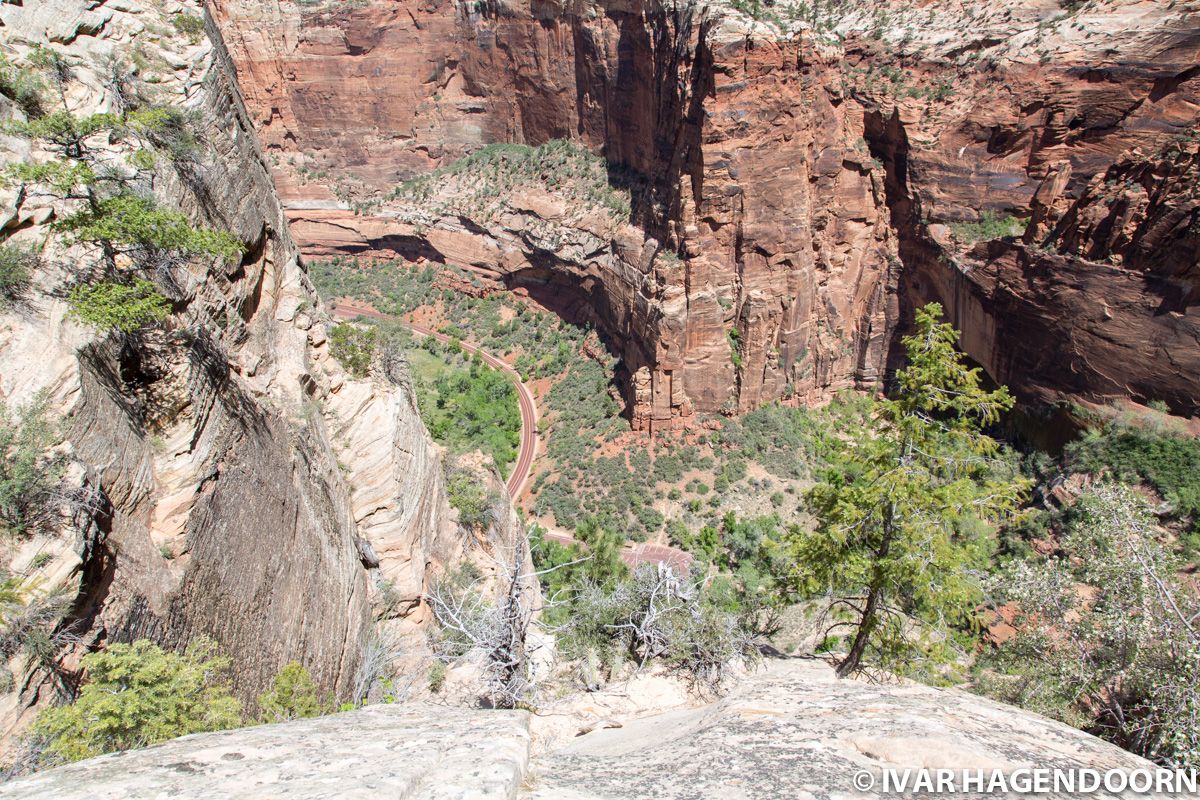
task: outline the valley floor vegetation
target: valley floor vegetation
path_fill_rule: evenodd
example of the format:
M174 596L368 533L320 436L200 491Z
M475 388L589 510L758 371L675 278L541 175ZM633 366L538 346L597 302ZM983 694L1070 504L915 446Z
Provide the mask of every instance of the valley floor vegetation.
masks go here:
M864 412L861 398L847 394L822 412L771 404L739 418L713 417L714 431L662 436L651 442L630 432L615 376L621 364L606 354L595 333L563 322L552 314L500 293L473 298L448 286L479 281L450 267L337 258L309 266L315 285L327 302L342 297L370 303L381 312L422 322L510 361L526 380L541 386L542 436L546 448L535 465L526 511L545 524L571 531L592 519L631 540L685 543L688 529L719 528L730 510L740 517L775 517L777 527L801 521L806 515L801 496L823 451L842 426L850 424Z
M314 267L316 281L326 297L352 296L390 313L453 321L442 329L513 360L528 379L540 381L545 446L527 499L533 559L549 604L542 617L583 685L592 687L651 660L690 675L710 690L722 683L717 664L749 659L746 643L774 637L783 642L797 619L814 635L787 645L827 654L844 674L901 674L938 684L956 683L1079 725L1161 763L1196 765L1197 710L1194 671L1199 659L1196 589L1191 580L1200 508L1200 442L1157 411L1135 416L1071 410L1085 432L1058 456L1024 451L996 437L1014 400L962 361L955 330L940 322L937 306L920 311L916 331L905 341L909 358L883 399L846 393L819 410L771 404L735 419L714 418L704 429L652 440L629 432L613 382L618 364L585 332L501 294L470 298L443 285L435 268L344 262ZM631 573L620 557L627 540L670 542L696 557L690 575ZM649 595L672 597L664 614L643 602ZM572 531L574 545L546 536L546 528ZM1118 510L1127 534L1113 534ZM1131 616L1133 607L1155 611Z
M466 352L457 338L444 343L436 338L412 333L396 321L365 319L359 324L344 322L334 325L330 333L330 351L355 377L365 377L378 357L386 370L395 371L400 364L413 385L421 418L435 441L447 447L453 456L479 449L490 457L502 476L506 477L516 456L520 440L521 422L516 390L508 376L484 363L481 357Z

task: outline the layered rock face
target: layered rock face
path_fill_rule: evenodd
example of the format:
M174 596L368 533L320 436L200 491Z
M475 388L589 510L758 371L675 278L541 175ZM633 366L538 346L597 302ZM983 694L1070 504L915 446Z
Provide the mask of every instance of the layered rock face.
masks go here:
M489 6L468 14L455 4L433 4L379 7L306 10L285 4L238 2L216 4L267 150L278 154L276 175L300 239L313 252L395 251L494 271L509 285L549 285L588 308L626 363L635 425L666 424L693 411L742 410L787 391L810 395L877 379L885 351L894 247L888 229L882 177L861 140L862 107L814 87L835 83L822 63L811 76L804 42L754 38L735 20L720 20L701 8L595 7L574 12L556 7ZM326 171L344 197L384 188L490 141L541 142L572 136L605 155L614 185L633 187L629 224L608 232L573 223L565 238L599 238L576 256L521 235L546 216L536 204L490 227L463 213L434 221L419 231L326 208L330 199L318 182L301 184L298 177ZM373 153L369 170L336 149L333 118L357 149ZM444 234L479 233L486 240L474 248L448 243ZM266 29L281 17L294 36L272 36ZM379 90L369 103L356 103L354 94L369 86ZM369 42L354 31L376 28ZM286 164L299 151L297 169Z
M1200 209L1195 181L1200 83L1200 7L1129 2L1056 9L1036 26L1014 26L999 10L980 21L978 65L942 104L916 103L893 86L869 118L865 136L889 173L889 203L904 262L901 295L905 310L936 299L964 334L963 347L999 381L1010 384L1026 397L1054 402L1079 397L1095 401L1122 397L1165 401L1175 413L1194 415L1200 407L1200 324L1195 307ZM986 213L1019 215L1025 234L1003 240L953 234L943 224L975 220ZM957 41L924 49L928 63L918 65L917 80L955 55ZM867 65L881 57L878 44L855 53Z
M1182 413L1195 410L1196 372L1183 352L1195 352L1195 323L1186 306L1163 316L1156 274L1043 234L1075 217L1067 211L1130 147L1153 153L1196 126L1196 3L1111 2L1067 6L1047 0L1009 0L976 10L957 3L877 3L764 7L760 21L723 5L451 3L299 5L271 0L221 0L214 4L302 246L314 252L392 252L490 271L509 286L540 282L588 307L624 360L635 424L666 424L697 410L734 412L780 396L818 397L837 388L878 383L912 307L941 299L972 356L1028 397L1160 395ZM492 142L540 143L571 137L605 157L615 186L633 187L630 225L579 260L525 241L521 234L536 212L487 226L459 212L417 229L395 229L388 205L368 204L401 181ZM971 256L941 224L975 221L985 210L1031 218L1041 240ZM1180 242L1179 259L1194 251L1189 206L1170 200L1172 229L1145 238L1144 250L1166 236ZM438 231L483 236L482 247L439 247ZM1190 296L1187 269L1169 268L1166 281ZM1113 286L1106 311L1097 311L1095 286ZM1164 368L1177 375L1160 388L1146 377ZM1126 237L1141 242L1149 229L1133 225ZM1125 363L1109 364L1113 338Z
M450 521L438 455L420 421L410 389L383 377L352 381L328 352L325 315L300 263L220 39L174 33L171 17L204 9L58 1L0 8L6 57L20 64L35 45L51 49L67 67L61 103L76 117L118 109L112 76L127 67L152 103L185 110L200 148L194 158L157 162L152 189L162 207L181 209L194 223L231 231L248 249L231 263L199 258L151 273L172 304L163 328L126 336L92 329L67 316L66 288L98 256L51 233L48 226L73 210L71 204L19 186L5 194L2 222L10 242L40 248L40 261L24 301L6 306L0 316L0 397L13 409L44 392L63 432L72 516L57 529L41 529L5 542L4 564L46 592L63 586L75 600L63 625L79 643L58 658L56 670L24 671L22 659L12 661L18 687L4 697L3 724L9 732L74 676L80 655L98 644L148 637L174 648L208 635L231 660L235 691L250 702L290 660L300 660L323 688L342 698L350 692L371 621L370 599L376 585L386 580L401 614L417 610L429 567L454 560L462 550ZM48 160L25 140L4 136L4 161ZM128 144L116 135L94 145L118 160ZM20 114L6 100L5 116Z

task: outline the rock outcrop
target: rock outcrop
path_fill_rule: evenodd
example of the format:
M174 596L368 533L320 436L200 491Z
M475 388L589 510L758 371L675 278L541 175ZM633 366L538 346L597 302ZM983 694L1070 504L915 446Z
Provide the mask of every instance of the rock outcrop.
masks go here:
M269 798L514 798L573 800L647 798L881 797L883 769L997 770L1009 774L1019 769L1153 770L1150 763L1068 726L954 690L841 680L822 662L784 659L749 676L726 697L708 704L625 716L608 707L604 719L591 718L561 738L533 739L531 756L530 718L523 712L468 710L419 704L371 707L330 717L189 737L148 749L100 757L6 784L3 795L14 800L51 796L62 799L167 796L187 800L224 797ZM875 787L859 792L851 781L862 770L874 778ZM604 697L579 696L575 708L606 707ZM635 686L629 685L615 706L636 707ZM542 722L562 727L564 700Z
M1153 764L1067 726L965 693L911 684L876 685L839 679L822 661L774 661L717 703L641 718L581 735L564 748L535 758L532 767L537 778L529 797L562 800L709 797L883 797L883 769L997 770L1009 775L1016 769L1153 769ZM860 770L872 775L874 786L862 792L851 781Z
M1186 301L1160 311L1163 295L1190 297L1195 285L1179 262L1194 253L1194 212L1172 200L1171 232L1126 221L1128 237L1150 251L1164 235L1179 242L1167 274L1123 263L1114 274L1104 255L1054 239L968 255L946 227L994 212L1032 219L1031 231L1073 224L1070 208L1129 151L1155 152L1197 125L1199 36L1196 4L1128 0L1067 6L1048 0L1009 0L978 9L958 3L762 6L758 21L724 4L447 2L294 5L280 0L218 0L214 5L302 246L314 252L393 252L493 271L505 285L544 282L589 308L626 364L628 401L637 426L667 425L695 410L735 412L783 395L812 400L845 386L870 387L883 379L897 336L916 305L938 298L962 329L969 353L1027 397L1160 397L1182 414L1196 411L1195 319ZM543 143L553 138L573 138L605 157L615 186L633 187L630 226L577 264L522 241L527 214L491 228L460 212L414 230L396 230L373 203L397 184L492 142ZM465 232L485 239L479 246L440 250L437 238ZM1161 388L1144 377L1164 368L1174 376ZM1106 341L1126 337L1115 363ZM1089 330L1062 337L1083 315Z
M110 755L43 772L5 785L0 794L13 800L55 797L61 800L125 800L129 798L171 797L180 800L223 800L234 797L250 800L299 800L407 798L425 800L506 800L515 797L527 767L529 752L528 722L526 712L472 711L441 706L417 705L378 705L337 715L226 732L188 736L151 748Z
M61 102L77 117L119 109L115 74L154 104L184 110L201 150L192 158L158 161L151 187L160 205L183 211L194 223L227 230L247 247L231 264L202 258L151 273L172 304L163 327L129 336L94 330L67 316L66 290L97 257L51 233L48 226L73 210L70 203L18 187L4 195L3 224L9 242L39 248L39 264L26 297L0 313L0 399L13 409L44 393L62 426L73 515L58 528L39 529L4 543L4 565L44 591L65 587L74 601L62 626L76 642L50 668L27 671L23 658L12 660L18 685L2 699L3 730L13 732L34 709L77 681L78 657L99 644L148 637L173 648L208 635L231 660L235 691L251 704L283 664L300 659L324 690L344 699L355 682L363 642L372 623L371 594L386 582L396 611L417 611L429 568L454 561L463 548L451 521L437 452L419 420L410 388L381 376L353 381L329 354L324 313L299 259L216 27L191 37L171 21L182 14L200 21L202 6L57 0L0 7L5 58L22 66L36 46L56 53L66 73ZM39 156L26 139L2 137L5 162ZM130 145L115 135L96 145L119 160ZM5 99L4 116L20 113Z

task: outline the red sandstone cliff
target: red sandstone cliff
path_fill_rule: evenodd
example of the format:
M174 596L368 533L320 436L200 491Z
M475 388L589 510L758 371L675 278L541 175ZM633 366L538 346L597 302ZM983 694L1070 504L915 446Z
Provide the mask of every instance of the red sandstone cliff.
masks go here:
M1014 1L965 10L958 3L822 3L807 7L763 6L760 21L719 5L410 2L297 5L273 0L221 0L213 3L301 243L309 252L390 250L460 264L505 284L546 287L598 322L625 360L635 424L666 423L695 409L735 411L790 392L808 397L881 379L897 328L914 305L938 298L964 332L964 346L995 375L1027 395L1162 398L1182 413L1196 411L1200 365L1195 310L1196 218L1193 154L1160 155L1195 128L1200 94L1200 25L1196 3ZM379 199L397 183L494 141L540 142L572 138L605 157L615 184L633 187L629 220L604 222L571 208L550 211L539 187L519 186L504 197L505 213L482 221L465 201L423 209ZM941 224L971 221L983 210L1034 218L1026 241L968 244Z

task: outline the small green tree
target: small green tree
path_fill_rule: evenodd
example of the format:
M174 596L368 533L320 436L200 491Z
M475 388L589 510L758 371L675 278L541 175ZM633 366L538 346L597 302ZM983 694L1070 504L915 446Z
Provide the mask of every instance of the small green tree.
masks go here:
M578 579L588 583L604 586L625 578L628 574L628 569L620 556L625 543L624 537L610 525L595 517L588 517L576 526L575 536L583 545L588 557L587 561L581 563L578 568Z
M331 354L354 376L360 378L367 376L377 348L378 340L378 330L374 327L361 327L345 322L337 323L331 330L329 341Z
M487 524L492 518L495 496L485 491L480 477L466 471L457 471L448 479L447 490L450 505L459 512L459 524L465 528L474 529L480 528Z
M228 232L192 226L183 214L158 207L152 199L130 193L123 193L98 201L95 205L70 216L54 225L55 230L69 234L76 241L108 244L121 252L139 248L172 252L185 256L203 255L231 260L243 251L243 245Z
M101 245L103 269L111 279L117 271L117 254L129 255L137 268L163 270L200 256L234 261L246 248L229 232L191 225L183 213L159 207L151 194L157 152L173 160L193 157L196 146L188 116L173 108L147 107L121 112L76 116L65 111L5 125L4 132L37 141L57 155L49 161L9 164L0 173L0 184L20 186L23 191L81 201L77 210L56 222L51 229L73 242ZM122 142L134 151L123 165L102 154L95 145L103 139L105 143ZM115 280L102 292L110 297L120 286L142 288L139 281Z
M185 36L193 43L198 43L203 36L205 23L203 18L199 16L184 13L180 13L172 17L172 24L176 31Z
M102 331L114 330L123 333L132 333L165 319L170 314L170 304L149 280L135 277L131 282L103 281L92 284L81 284L71 290L68 299L71 316Z
M916 332L904 339L909 364L897 374L895 396L878 402L873 430L855 432L835 445L834 464L806 497L818 523L815 531L795 531L794 556L802 589L831 595L836 609L850 616L837 624L853 628L852 644L837 673L844 677L858 671L869 654L879 666L896 670L922 654L943 661L949 656L948 637L954 627L970 621L982 596L972 567L983 565L987 556L980 523L999 521L1014 510L1028 484L992 469L998 444L981 430L1014 404L1006 389L985 391L979 369L968 367L955 347L959 336L952 326L939 323L942 307L932 303L916 313Z
M326 712L326 704L322 704L318 696L318 689L308 670L298 662L293 661L284 666L274 679L271 690L257 697L261 722L270 723L317 716Z
M48 740L47 753L53 762L75 761L105 753L150 745L188 734L237 727L242 723L240 703L230 694L229 685L219 678L228 669L229 659L217 655L215 644L208 639L193 643L183 655L167 652L146 639L129 644L114 644L81 660L89 678L74 703L41 711L32 728L32 733Z
M28 286L33 266L37 260L37 256L30 249L6 241L0 243L0 307L20 299Z
M12 411L0 400L0 529L19 534L54 515L55 510L54 495L62 469L61 460L53 455L52 448L61 441L58 427L50 418L47 398L40 394L31 404Z

